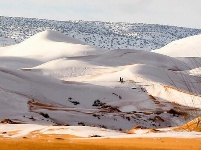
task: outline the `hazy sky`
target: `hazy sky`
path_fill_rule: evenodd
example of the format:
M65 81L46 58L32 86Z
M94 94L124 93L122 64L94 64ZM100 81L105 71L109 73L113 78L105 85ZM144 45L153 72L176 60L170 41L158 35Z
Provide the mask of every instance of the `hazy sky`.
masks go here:
M174 25L186 27L201 28L201 0L0 0L0 16L16 16L34 18L39 18L61 20L83 20L106 21L124 22L137 23L144 23L161 24Z

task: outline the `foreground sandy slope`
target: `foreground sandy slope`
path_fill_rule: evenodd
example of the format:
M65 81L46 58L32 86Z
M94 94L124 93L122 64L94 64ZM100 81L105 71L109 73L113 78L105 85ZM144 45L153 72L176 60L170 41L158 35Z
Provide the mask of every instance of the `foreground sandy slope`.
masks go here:
M1 135L0 136L0 147L2 150L13 149L70 149L74 150L89 149L140 149L145 150L153 149L182 150L189 150L187 149L199 150L201 145L201 133L181 131L175 131L168 129L153 130L147 129L135 129L135 134L129 134L110 130L91 127L69 126L54 126L28 125L29 124L22 125L8 125L7 126L1 125L0 128Z
M156 138L152 139L148 138L149 139L145 138L125 139L127 138L121 139L98 139L86 140L70 138L69 138L67 134L66 137L56 136L52 136L42 137L35 139L2 139L0 141L1 149L3 150L18 149L24 150L29 149L42 149L46 150L61 149L83 150L88 149L88 150L93 149L99 150L105 149L112 150L123 149L128 150L132 149L145 150L159 150L163 149L170 150L188 150L190 149L195 150L199 150L201 146L201 139L189 139L161 138Z
M195 137L200 138L200 132L186 132L172 130L170 127L180 126L201 115L201 81L199 75L193 72L199 69L199 63L192 65L191 58L175 58L157 53L126 49L124 50L114 50L110 51L97 48L63 35L54 31L45 31L36 35L25 41L19 44L7 47L0 48L0 119L2 124L0 124L0 135L6 138L14 138L26 136L30 134L34 136L33 132L40 132L40 134L59 135L64 134L68 134L80 137L90 138L94 136L115 138L161 137ZM119 82L121 76L124 82ZM201 61L198 56L196 60Z

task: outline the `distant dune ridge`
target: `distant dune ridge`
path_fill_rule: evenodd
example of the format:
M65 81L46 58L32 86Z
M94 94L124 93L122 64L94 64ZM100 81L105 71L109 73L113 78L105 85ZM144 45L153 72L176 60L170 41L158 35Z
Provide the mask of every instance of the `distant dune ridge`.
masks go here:
M201 60L197 54L201 48L199 35L173 42L178 43L178 47L174 44L169 44L175 46L166 49L162 48L153 52L131 49L117 49L113 50L98 48L85 43L56 31L47 30L36 34L21 43L0 48L0 119L2 124L0 124L0 135L7 137L22 137L34 131L40 132L40 134L69 134L81 137L153 137L201 137L201 133L192 133L176 131L169 127L181 126L190 120L200 116L201 112L201 95L200 64ZM63 127L46 126L51 124L54 125L67 125ZM127 133L128 129L133 129L131 135ZM18 126L6 125L4 124L19 124Z
M10 57L8 56L17 57L21 57L37 59L46 60L54 59L62 57L71 57L80 56L93 55L105 52L106 50L94 47L86 44L80 41L55 31L53 31L47 30L49 31L44 31L33 36L21 43L13 46L14 45L7 47L0 48L0 50L1 56L5 56Z
M193 36L182 39L172 42L169 44L157 50L154 50L154 52L166 55L173 57L201 57L201 35L197 35Z

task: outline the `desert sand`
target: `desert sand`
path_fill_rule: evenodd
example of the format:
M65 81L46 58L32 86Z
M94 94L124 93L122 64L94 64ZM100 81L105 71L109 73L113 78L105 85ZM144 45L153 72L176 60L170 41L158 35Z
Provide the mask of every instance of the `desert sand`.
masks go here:
M1 150L19 149L23 150L24 149L44 149L42 150L49 149L47 150L55 149L59 150L60 149L84 150L96 149L97 150L108 149L113 150L122 149L126 150L127 149L150 150L154 149L155 150L165 149L166 150L199 150L201 146L201 139L199 138L144 138L134 138L114 139L110 138L106 139L88 139L72 138L72 136L64 135L66 136L56 135L57 136L49 135L48 136L44 136L35 138L28 138L30 137L25 138L5 139L0 139L0 145Z

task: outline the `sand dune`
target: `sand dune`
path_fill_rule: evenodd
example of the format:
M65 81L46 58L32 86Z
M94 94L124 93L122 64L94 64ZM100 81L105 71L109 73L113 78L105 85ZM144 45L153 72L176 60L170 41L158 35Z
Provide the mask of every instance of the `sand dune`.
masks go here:
M157 50L154 50L153 52L162 54L173 57L201 57L201 35L197 35L193 36L182 39L175 41L172 42L164 47L161 48Z
M95 46L86 45L85 43L62 34L54 31L44 31L40 33L39 33L19 44L11 46L5 47L0 48L0 56L16 57L31 58L33 59L45 61L54 59L58 58L71 57L79 56L94 55L102 53L108 50L106 50L94 47Z
M28 132L25 125L19 125L20 133L26 134L32 132L31 127L42 130L47 128L47 124L55 125L68 124L70 128L59 128L54 127L54 132L47 131L47 134L61 134L60 130L65 133L83 137L88 137L92 134L99 133L101 137L108 133L111 137L115 136L130 137L122 131L128 130L135 126L140 126L143 128L153 128L157 129L163 127L168 129L160 133L150 133L149 136L155 136L172 137L176 135L184 136L175 132L171 134L172 129L167 127L179 126L183 125L186 121L197 117L201 111L201 89L200 84L201 80L195 72L200 67L198 58L193 59L193 64L190 57L195 57L199 46L199 36L188 39L183 39L186 43L191 42L196 45L192 52L188 50L189 46L183 45L187 49L181 52L181 50L173 47L175 56L181 54L180 56L186 58L175 58L168 56L160 50L162 54L143 51L126 49L109 51L91 46L77 40L54 31L44 31L19 44L7 47L0 48L0 119L4 123L26 123L31 124ZM145 136L150 129L145 130L136 130L136 137ZM12 126L5 128L6 125L1 125L3 129L15 131ZM87 126L83 129L79 126ZM94 125L96 128L89 127ZM103 129L104 127L111 130ZM192 137L198 136L193 134Z
M176 131L190 131L201 132L201 117L198 117L196 118L191 121L187 123L182 126L175 128Z

